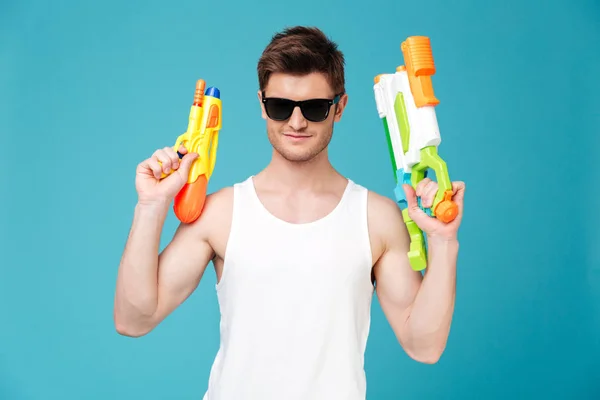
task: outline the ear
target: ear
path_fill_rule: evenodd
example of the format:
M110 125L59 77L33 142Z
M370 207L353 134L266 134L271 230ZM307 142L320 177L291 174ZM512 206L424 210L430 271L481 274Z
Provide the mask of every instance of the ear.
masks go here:
M343 113L347 104L348 98L348 96L345 92L341 97L337 104L335 106L335 110L334 121L338 123L341 119Z
M257 95L258 99L261 109L261 114L262 118L266 120L267 118L266 111L265 113L264 105L262 102L262 93L259 89L257 92Z

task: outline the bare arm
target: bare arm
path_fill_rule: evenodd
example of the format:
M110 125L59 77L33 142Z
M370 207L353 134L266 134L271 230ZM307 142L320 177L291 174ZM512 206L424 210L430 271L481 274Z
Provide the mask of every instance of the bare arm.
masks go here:
M114 321L117 331L124 335L136 337L147 334L165 318L195 290L214 252L209 243L214 228L223 217L223 192L226 196L229 191L223 190L206 197L202 215L193 223L180 225L171 241L161 254L159 254L160 239L170 204L186 183L191 166L198 157L197 153L189 153L183 145L178 148L182 158L170 146L157 150L148 158L139 163L136 169L136 188L138 199L130 232L121 260L118 271L114 304Z
M383 311L400 343L410 357L424 363L436 363L441 356L445 348L449 334L455 302L456 268L458 252L458 241L455 237L438 235L428 236L428 265L425 275L412 270L408 260L409 238L400 209L392 200L373 194L369 213L375 235L381 242L382 254L375 265L374 270L377 286L377 294Z
M119 268L116 289L114 312L114 320L117 331L123 335L135 337L145 335L155 327L177 307L185 301L197 287L209 262L214 257L214 252L209 243L209 235L214 226L223 216L219 198L227 191L221 191L207 197L202 217L192 224L183 224L179 226L173 238L163 251L159 255L159 240L168 210L168 205L155 206L137 205L131 230Z

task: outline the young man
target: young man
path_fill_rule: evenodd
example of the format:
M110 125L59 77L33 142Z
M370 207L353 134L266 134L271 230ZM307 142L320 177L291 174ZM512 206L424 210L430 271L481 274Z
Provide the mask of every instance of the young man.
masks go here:
M212 400L363 400L366 396L364 353L369 330L371 300L375 289L384 312L401 346L411 358L424 363L436 363L445 348L453 314L458 246L457 232L462 216L464 183L453 183L460 215L449 225L427 216L418 208L416 196L421 196L423 204L430 207L437 184L425 179L415 191L405 186L412 219L428 234L429 262L425 277L410 268L407 255L409 239L399 207L391 199L376 194L340 175L328 161L327 149L335 123L341 118L348 99L344 89L344 60L341 51L317 29L296 26L274 36L258 63L259 99L273 151L271 160L264 170L246 180L209 195L201 218L192 224L181 225L164 251L159 255L159 238L172 200L184 184L194 154L185 154L181 161L171 148L160 149L137 167L136 183L139 199L118 275L114 314L117 332L136 337L149 333L196 289L208 263L213 260L217 278L216 288L221 312L221 344L211 371L205 399ZM161 171L176 170L170 177L160 181Z

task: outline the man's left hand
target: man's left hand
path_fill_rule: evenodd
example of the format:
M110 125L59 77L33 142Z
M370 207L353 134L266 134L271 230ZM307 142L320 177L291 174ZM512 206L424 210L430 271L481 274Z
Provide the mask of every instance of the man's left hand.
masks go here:
M404 184L403 187L406 195L408 206L408 214L410 217L429 238L439 238L445 240L453 240L457 238L458 229L462 220L465 185L463 181L452 182L453 195L452 199L456 204L458 208L458 213L455 219L449 223L445 223L434 217L429 216L418 206L417 197L421 197L421 204L423 208L431 208L438 189L438 183L428 178L422 179L414 190L411 185Z

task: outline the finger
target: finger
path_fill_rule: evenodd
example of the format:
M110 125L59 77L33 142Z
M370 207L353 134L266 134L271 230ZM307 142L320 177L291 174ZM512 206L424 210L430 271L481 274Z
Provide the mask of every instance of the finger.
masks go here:
M144 168L148 169L151 173L156 179L160 179L161 177L162 172L162 168L157 159L153 157L146 160L142 163L144 167Z
M454 190L453 201L456 203L459 210L459 214L462 214L464 201L464 195L466 187L465 183L460 181L456 182L452 183L453 192Z
M422 204L424 207L428 208L432 207L435 196L437 194L438 186L437 182L432 181L431 180L423 190L423 194L421 198Z
M417 199L416 190L409 185L403 185L407 202L407 205L409 216L414 220L413 216L416 214L422 213L425 215L419 206Z
M167 153L168 152L163 149L159 149L154 153L153 158L157 159L162 165L162 169L165 173L169 173L171 171L172 167L172 163L171 159Z
M416 195L416 196L421 197L423 193L423 189L431 182L431 179L429 178L424 178L418 183L415 189Z
M403 188L404 190L407 203L407 206L409 209L413 207L418 207L416 189L415 189L411 186L407 184L403 184Z
M434 222L432 218L427 215L419 206L417 200L416 191L409 185L403 185L407 201L408 209L408 214L411 219L422 229L431 229Z
M168 157L169 157L171 165L171 168L175 170L179 167L180 161L178 154L170 147L166 147L163 149Z
M192 164L198 157L199 156L195 153L188 153L182 158L178 172L186 177L186 179Z
M459 193L457 192L464 192L466 186L464 182L460 181L454 181L456 182L452 182L452 189L455 195Z
M185 148L183 144L181 145L180 146L178 150L179 153L183 154L187 154L188 152L186 148Z

